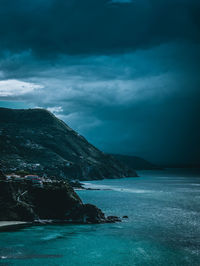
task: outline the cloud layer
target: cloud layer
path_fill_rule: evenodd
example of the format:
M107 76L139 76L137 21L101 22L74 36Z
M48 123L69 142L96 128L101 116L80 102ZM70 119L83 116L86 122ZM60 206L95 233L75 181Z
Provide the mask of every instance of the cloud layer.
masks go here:
M169 163L198 163L200 158L199 125L199 84L199 68L200 56L199 31L200 23L198 15L200 4L197 0L179 0L171 1L157 0L124 1L88 0L84 1L44 0L30 1L20 0L16 3L10 0L0 0L0 31L2 38L0 45L0 103L4 106L23 107L41 107L46 108L54 113L104 151L138 155L155 162Z
M44 87L43 86L32 83L20 81L18 80L14 80L15 79L11 80L4 80L0 81L0 97L15 97L28 94L28 93L32 92L36 89L40 89Z
M16 3L11 0L0 0L0 4L1 8L0 13L0 33L3 38L0 44L0 48L4 50L11 50L17 52L23 51L29 49L38 56L43 57L50 57L55 56L60 53L75 54L102 54L115 52L120 53L126 50L133 50L150 47L165 42L173 41L178 39L182 40L199 41L199 29L200 23L199 18L200 4L198 0L137 0L133 2L129 1L113 1L112 6L108 0L87 0L83 1L73 0L48 0L32 1L18 0Z

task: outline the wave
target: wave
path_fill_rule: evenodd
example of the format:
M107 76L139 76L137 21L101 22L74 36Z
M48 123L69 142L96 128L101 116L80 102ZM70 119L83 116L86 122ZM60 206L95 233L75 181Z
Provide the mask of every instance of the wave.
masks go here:
M86 182L88 183L83 183L85 188L97 189L104 190L110 190L119 192L134 193L140 194L143 193L151 193L155 192L151 190L140 189L132 188L120 187L105 185L99 185L90 183Z
M54 234L50 234L46 236L41 238L41 239L46 241L53 240L58 238L62 238L63 236L63 235L56 233L52 233Z

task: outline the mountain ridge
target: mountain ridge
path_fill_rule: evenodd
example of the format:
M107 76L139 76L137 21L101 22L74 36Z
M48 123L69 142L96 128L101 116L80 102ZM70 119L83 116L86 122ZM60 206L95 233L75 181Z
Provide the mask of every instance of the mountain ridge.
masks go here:
M18 109L0 108L0 160L1 168L6 172L11 172L19 170L25 170L29 172L54 176L58 178L86 180L109 178L118 178L132 176L137 176L135 171L111 156L104 153L91 144L82 136L72 129L65 123L50 112L44 109Z
M129 167L135 170L157 170L164 169L160 166L158 166L140 157L131 155L115 154L109 154L118 160L124 163Z

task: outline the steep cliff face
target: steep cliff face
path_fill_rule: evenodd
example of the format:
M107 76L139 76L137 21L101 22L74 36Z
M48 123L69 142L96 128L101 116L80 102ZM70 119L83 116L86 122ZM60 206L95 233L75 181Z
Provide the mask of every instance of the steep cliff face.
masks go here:
M77 194L73 191L71 187L66 184L60 185L59 186L53 185L45 185L43 188L34 186L25 182L19 182L11 181L13 182L0 181L0 220L29 220L31 221L37 219L63 219L68 211L75 206L82 204L80 199Z
M136 176L136 173L131 169L111 156L103 153L92 145L83 137L69 127L62 121L58 119L51 113L42 109L15 110L4 108L0 108L0 163L4 172L10 172L20 170L25 170L32 173L42 174L46 173L47 175L71 179L91 179L116 178L132 176Z
M0 221L23 221L48 220L68 222L77 223L99 223L106 222L107 219L100 209L93 205L89 204L83 204L81 200L68 183L64 182L60 182L52 184L45 184L41 187L34 186L24 181L24 182L7 181L0 179Z

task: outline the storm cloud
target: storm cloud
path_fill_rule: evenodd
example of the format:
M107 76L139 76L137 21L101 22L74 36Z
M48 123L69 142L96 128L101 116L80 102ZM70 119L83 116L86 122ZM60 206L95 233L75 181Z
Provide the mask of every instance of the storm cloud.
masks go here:
M87 0L83 1L73 0L39 0L21 0L17 1L7 0L0 0L0 24L1 26L0 33L2 37L0 45L1 49L10 50L18 52L28 49L39 56L52 56L59 53L76 54L111 53L116 52L120 53L126 50L134 50L148 47L177 39L199 41L199 17L200 5L198 0L153 0L127 1Z
M98 147L107 152L138 155L157 163L185 163L198 164L200 158L199 93L200 42L199 36L200 22L199 18L200 4L198 0L179 0L171 1L157 0L123 1L89 0L83 1L71 0L67 1L61 0L20 0L14 2L10 0L0 0L0 102L1 106L17 108L37 107L46 108L53 112Z

